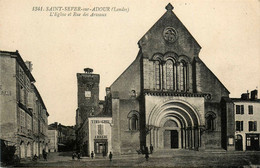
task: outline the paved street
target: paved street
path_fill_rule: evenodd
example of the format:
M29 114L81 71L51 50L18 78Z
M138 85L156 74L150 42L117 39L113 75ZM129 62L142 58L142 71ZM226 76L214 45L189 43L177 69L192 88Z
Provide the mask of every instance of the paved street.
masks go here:
M41 159L36 162L28 161L23 162L18 166L23 167L46 167L50 166L57 167L78 167L82 166L87 167L231 167L229 166L236 167L240 166L249 167L249 166L253 167L256 165L260 166L260 152L227 152L223 151L209 152L196 151L182 150L166 150L162 151L158 151L151 155L148 161L145 160L144 155L133 155L129 156L125 155L120 157L114 157L111 163L108 158L98 157L93 159L89 158L83 158L79 160L72 160L71 153L50 153L48 157L48 161L44 161Z

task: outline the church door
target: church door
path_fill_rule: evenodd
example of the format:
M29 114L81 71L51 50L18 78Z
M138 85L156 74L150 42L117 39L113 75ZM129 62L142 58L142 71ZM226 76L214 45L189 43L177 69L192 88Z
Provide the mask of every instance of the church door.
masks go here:
M164 148L167 149L172 149L180 147L178 145L178 131L176 130L165 130L164 133Z
M171 148L178 148L178 134L177 130L171 130Z

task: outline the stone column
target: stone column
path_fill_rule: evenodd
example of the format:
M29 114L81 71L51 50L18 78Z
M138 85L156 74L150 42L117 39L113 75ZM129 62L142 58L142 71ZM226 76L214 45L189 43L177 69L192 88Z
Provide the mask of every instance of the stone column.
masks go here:
M195 137L194 142L194 147L197 151L198 147L198 128L196 128L198 127L194 128L194 139Z
M150 144L152 139L152 134L150 129L148 136L150 137L146 139L146 146Z
M200 128L198 128L198 147L201 147L201 140L200 136L201 132L200 134Z
M185 129L185 149L189 148L188 147L188 131L186 127Z
M187 148L190 148L190 131L188 127L187 130Z
M156 134L155 139L155 145L154 143L155 148L158 148L158 128L156 128L156 131L155 136Z
M193 150L194 146L194 129L195 128L191 127L191 147Z

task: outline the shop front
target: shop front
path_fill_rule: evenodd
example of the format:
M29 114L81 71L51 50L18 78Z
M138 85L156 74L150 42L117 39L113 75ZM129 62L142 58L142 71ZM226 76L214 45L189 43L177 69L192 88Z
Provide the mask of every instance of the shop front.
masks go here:
M89 120L89 156L93 150L93 152L95 155L96 156L105 154L106 155L110 152L112 152L111 140L111 136L112 118L110 117L90 117Z

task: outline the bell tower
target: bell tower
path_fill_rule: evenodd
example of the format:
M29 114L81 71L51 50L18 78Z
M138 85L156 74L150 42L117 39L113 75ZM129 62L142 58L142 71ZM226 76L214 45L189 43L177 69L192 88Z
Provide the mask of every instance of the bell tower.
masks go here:
M98 107L99 99L99 89L100 75L98 74L93 74L93 69L89 68L85 68L84 71L86 73L77 73L77 82L78 90L77 94L78 100L78 109L80 117L82 122L84 122L86 118L87 118L90 116L96 116L99 111Z

